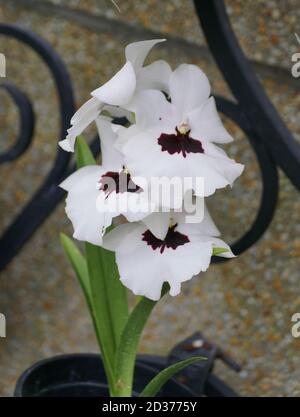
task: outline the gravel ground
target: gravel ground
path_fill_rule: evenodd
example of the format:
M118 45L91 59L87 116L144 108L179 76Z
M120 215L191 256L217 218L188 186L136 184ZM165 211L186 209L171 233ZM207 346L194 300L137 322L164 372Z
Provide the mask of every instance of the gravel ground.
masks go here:
M249 57L259 62L274 64L286 68L290 68L290 54L298 50L298 45L294 34L300 31L299 25L300 17L299 0L225 0L226 7L234 28L245 51ZM117 22L121 21L134 25L141 25L147 29L170 34L198 44L205 44L204 36L199 31L199 27L192 0L170 0L166 1L154 0L140 1L136 0L116 0L121 12L108 0L21 0L18 2L34 4L36 8L38 4L50 4L74 10L81 10L99 17L103 16Z
M300 396L300 340L290 337L291 315L300 309L299 277L300 231L299 216L300 196L284 175L280 174L280 197L277 211L271 226L259 243L238 258L226 264L212 266L208 272L185 284L181 295L175 298L169 297L158 305L146 330L141 347L142 352L164 353L180 339L199 329L226 350L243 365L243 372L237 375L219 363L215 372L244 396ZM123 48L137 33L115 23L111 19L122 20L139 28L139 39L152 30L168 33L174 40L154 51L151 57L167 59L174 67L181 62L196 63L208 73L215 93L230 97L230 93L204 45L190 2L177 13L183 1L160 2L165 9L158 10L158 1L122 1L122 16L106 1L52 1L57 4L82 9L99 16L102 25L96 27L80 18L36 7L23 8L20 1L0 1L0 21L20 24L33 30L47 39L63 57L71 74L78 104L84 102L91 91L111 76L124 63ZM0 277L0 311L7 316L7 339L0 339L0 396L12 395L15 380L22 370L39 359L63 352L98 351L80 289L62 253L58 238L59 231L71 232L62 203ZM52 80L42 62L31 51L12 40L4 42L1 37L0 50L6 54L8 80L13 81L29 94L38 117L33 147L22 158L10 165L1 166L0 221L0 231L4 228L27 200L49 169L56 151L58 135L57 101ZM256 2L256 7L250 7L250 1L243 2L230 0L231 17L243 46L251 58L263 64L277 64L289 68L290 58L295 49L293 16L297 16L296 2ZM209 202L214 219L229 243L242 234L254 218L258 207L261 188L259 171L252 150L242 132L230 122L225 122L236 140L226 148L229 154L246 165L245 173L237 182L235 187L218 193ZM261 80L272 101L296 137L300 139L299 101L299 83L286 72L277 74L276 67L258 72ZM10 101L1 92L0 121L2 137L0 150L9 145L16 131L16 113ZM270 46L270 27L278 37L278 43ZM264 29L257 33L257 25L261 18ZM180 41L178 33L192 45Z

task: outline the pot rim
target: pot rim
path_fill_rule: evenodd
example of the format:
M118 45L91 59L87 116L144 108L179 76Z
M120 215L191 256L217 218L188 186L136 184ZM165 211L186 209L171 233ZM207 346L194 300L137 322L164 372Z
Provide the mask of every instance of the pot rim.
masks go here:
M32 365L25 369L17 380L14 392L14 397L23 397L23 388L26 381L29 376L36 370L54 361L58 362L60 361L79 358L79 359L88 358L102 359L100 353L94 353L96 352L88 353L84 352L82 353L67 353L59 354L46 358L40 360L36 362ZM156 358L161 359L163 358L157 355L146 354L142 354L137 356L136 365L143 368L144 370L148 370L153 373L154 372L159 372L159 365L156 369L153 363L153 367L149 362L142 360L147 357L155 359ZM195 397L195 393L188 387L184 384L174 378L170 378L169 381L174 384L189 396Z

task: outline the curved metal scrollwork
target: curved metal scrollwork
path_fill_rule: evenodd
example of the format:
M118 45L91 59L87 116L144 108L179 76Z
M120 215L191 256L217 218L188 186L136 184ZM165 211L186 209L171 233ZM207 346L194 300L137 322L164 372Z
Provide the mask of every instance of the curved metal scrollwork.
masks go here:
M279 188L277 167L281 168L297 189L300 190L300 146L287 128L267 96L263 88L252 69L239 44L230 24L223 0L194 0L195 8L210 49L218 66L237 101L237 105L231 104L222 99L218 100L220 110L237 124L244 132L248 138L256 154L262 175L263 188L260 206L255 221L251 227L238 241L231 245L234 253L238 255L251 246L261 237L268 227L275 211ZM218 262L222 261L219 257L213 260Z
M22 211L12 223L4 232L0 240L0 270L6 266L15 255L22 247L32 234L47 217L63 196L63 192L56 186L66 174L70 158L70 154L66 153L58 147L56 158L53 166L42 184ZM70 119L75 109L72 86L70 78L64 64L59 56L47 42L29 30L18 27L14 25L4 24L0 24L0 34L17 40L25 44L34 50L42 59L50 70L54 79L59 99L60 113L60 137L64 136L69 125ZM21 121L21 130L18 138L12 148L0 155L0 163L11 161L24 152L29 146L33 137L34 118L31 104L26 95L11 84L5 83L1 87L5 89L11 96L18 107Z
M219 68L238 102L238 106L244 114L249 123L252 128L271 154L275 162L285 173L297 189L300 190L300 177L299 173L300 165L300 146L295 139L282 120L267 96L263 88L252 69L239 44L230 24L223 0L194 0L195 7L203 30L210 49L214 57Z
M217 103L219 110L236 123L247 136L256 155L262 176L263 188L260 205L256 218L247 232L232 245L233 252L240 255L261 237L268 227L275 211L278 193L278 177L277 166L281 168L300 191L300 147L286 127L266 95L243 53L231 28L223 1L219 0L194 0L195 7L210 48L220 69L238 102L236 104L217 96ZM52 211L65 194L56 185L75 168L69 166L70 155L58 148L57 155L51 170L41 186L21 212L0 238L0 270L5 267L21 248L33 233ZM12 37L24 43L36 51L50 69L56 85L60 104L61 130L60 137L64 137L74 110L74 101L71 81L63 62L50 45L32 32L12 25L0 24L0 34ZM7 151L0 155L0 163L12 161L26 151L32 140L34 128L34 117L31 105L25 94L10 84L6 83L1 86L8 92L19 109L21 130L15 144ZM96 138L92 144L92 149L95 154L99 152L99 142ZM222 258L215 258L213 262L220 262Z
M238 125L248 138L256 156L261 173L262 184L263 186L261 199L259 209L255 219L252 225L244 235L231 245L233 252L237 255L242 253L256 242L264 233L267 229L273 217L276 207L279 188L277 169L272 156L269 152L265 145L260 139L255 130L250 125L248 120L240 109L238 105L220 97L216 97L217 106L220 111ZM214 262L223 262L227 258L214 257Z
M11 83L5 81L0 87L8 93L17 107L19 111L20 118L20 122L19 131L17 139L13 145L7 150L1 153L0 154L0 164L6 162L10 162L16 159L24 153L27 149L30 146L34 131L34 127L35 121L33 109L31 103L25 94Z

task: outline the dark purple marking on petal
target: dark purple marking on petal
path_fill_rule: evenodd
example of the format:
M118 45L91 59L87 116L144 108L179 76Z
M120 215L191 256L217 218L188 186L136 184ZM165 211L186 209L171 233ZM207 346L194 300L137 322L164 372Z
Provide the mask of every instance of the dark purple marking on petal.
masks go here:
M182 153L184 159L188 153L205 153L201 141L194 139L189 136L190 131L184 134L179 131L177 127L175 127L176 133L170 134L162 133L158 139L158 143L161 147L162 151L166 151L172 155L176 153Z
M128 192L133 193L142 191L141 187L140 187L133 182L129 173L125 172L125 169L120 172L109 171L102 175L99 181L100 186L99 190L103 191L107 195L106 199L114 190L117 193L121 193Z
M148 246L151 246L154 251L159 248L161 254L164 252L165 248L170 248L174 250L178 247L190 242L189 237L179 232L175 231L177 224L169 228L166 236L164 240L159 239L154 235L152 233L149 229L145 231L142 235L142 241L146 242Z

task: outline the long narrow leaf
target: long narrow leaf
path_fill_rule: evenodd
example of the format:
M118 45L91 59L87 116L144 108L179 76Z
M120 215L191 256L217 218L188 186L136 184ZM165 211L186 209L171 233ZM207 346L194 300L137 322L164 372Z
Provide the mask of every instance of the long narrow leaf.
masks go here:
M158 374L149 382L140 395L140 397L154 397L168 380L181 370L188 366L201 360L207 359L203 357L192 357L171 365L163 370Z
M101 257L104 268L104 274L109 307L111 319L113 326L114 337L116 346L118 346L122 332L128 319L128 308L127 293L126 289L121 282L119 278L119 274L115 259L115 253L101 248Z
M121 397L125 396L126 397L131 396L132 392L133 375L137 350L142 332L149 317L156 303L156 302L143 297L135 307L131 313L122 334L116 356L115 369L116 391L117 395Z
M115 370L116 390L117 396L131 396L136 355L142 332L151 313L157 302L146 298L142 297L131 313L123 331L121 337L116 354ZM165 285L162 292L162 297L169 290L169 286Z
M88 243L85 244L86 254L91 290L91 297L94 310L95 319L101 341L101 349L104 362L106 366L107 378L111 384L113 380L113 369L116 346L114 338L114 334L110 314L110 312L104 275L105 273L101 257L101 248Z
M86 261L84 257L73 241L68 236L61 232L60 236L61 244L67 257L69 260L75 272L81 287L83 291L89 306L91 305L91 292L88 271L87 265Z
M62 233L61 234L61 243L64 250L75 272L83 292L89 309L93 324L98 343L101 351L103 350L101 339L99 332L99 327L97 323L95 308L94 309L91 289L87 263L85 258L75 244L69 237Z
M102 339L102 346L105 351L105 356L109 361L112 368L114 363L116 350L122 332L128 317L128 310L126 292L119 279L117 268L115 264L114 254L92 244L86 243L86 254L88 266L92 298L97 318L97 324L99 321L99 328Z

